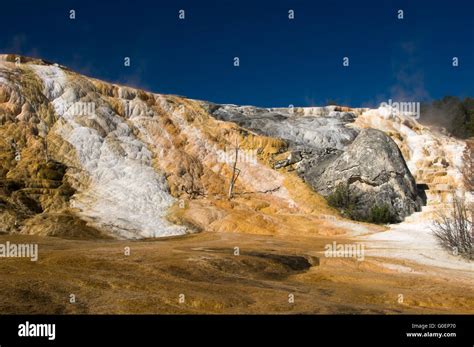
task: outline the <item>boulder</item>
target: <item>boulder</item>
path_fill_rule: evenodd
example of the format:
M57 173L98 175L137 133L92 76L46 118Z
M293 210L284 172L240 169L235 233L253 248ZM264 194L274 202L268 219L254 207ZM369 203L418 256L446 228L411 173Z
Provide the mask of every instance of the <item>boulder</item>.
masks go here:
M317 191L324 196L330 195L339 184L347 185L350 194L356 202L356 213L363 219L368 218L371 208L377 206L387 206L397 222L401 221L407 216L421 209L422 200L418 193L416 184L396 143L387 135L381 131L373 129L363 129L357 137L343 152L335 153L306 167L302 174L305 180Z

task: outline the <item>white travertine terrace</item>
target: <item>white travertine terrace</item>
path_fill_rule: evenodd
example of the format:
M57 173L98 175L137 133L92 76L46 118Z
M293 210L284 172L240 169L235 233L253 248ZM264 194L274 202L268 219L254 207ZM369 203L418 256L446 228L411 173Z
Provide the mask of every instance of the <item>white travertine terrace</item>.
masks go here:
M31 65L44 84L44 93L55 106L56 111L63 121L57 122L54 131L73 146L81 167L87 175L89 184L85 190L74 196L72 207L78 208L81 216L101 227L110 230L119 237L128 238L154 237L184 234L186 228L171 224L164 217L167 210L175 200L169 193L164 176L153 169L151 165L152 156L146 145L134 136L127 122L99 99L95 100L96 104L95 114L86 116L100 123L102 127L106 127L106 137L101 136L98 131L78 121L78 116L69 114L67 110L62 114L58 113L66 109L62 104L75 102L80 100L76 86L60 68L53 66Z

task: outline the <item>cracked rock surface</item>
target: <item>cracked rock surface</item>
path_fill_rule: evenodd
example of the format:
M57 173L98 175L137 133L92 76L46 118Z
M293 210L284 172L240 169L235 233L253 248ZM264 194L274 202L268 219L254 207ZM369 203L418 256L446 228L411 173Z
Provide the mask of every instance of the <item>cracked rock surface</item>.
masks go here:
M290 153L287 157L276 162L274 168L278 169L293 165L297 172L312 188L323 196L327 196L334 192L338 184L347 184L350 193L356 202L356 213L365 219L373 206L387 206L396 221L401 221L407 216L420 209L423 202L419 195L415 181L396 143L382 131L373 129L359 129L352 124L357 116L352 112L343 112L328 108L320 108L317 114L308 116L304 109L265 109L247 106L242 107L230 105L214 105L210 108L213 116L221 120L234 122L242 127L262 135L281 138L289 144Z

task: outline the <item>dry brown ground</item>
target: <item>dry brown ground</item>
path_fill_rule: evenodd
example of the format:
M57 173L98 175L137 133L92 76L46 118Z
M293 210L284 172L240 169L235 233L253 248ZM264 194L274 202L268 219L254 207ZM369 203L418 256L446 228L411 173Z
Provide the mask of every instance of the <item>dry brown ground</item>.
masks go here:
M474 293L471 282L456 279L456 273L400 261L367 257L359 263L354 259L334 259L322 257L321 251L326 243L330 243L336 238L275 236L228 233L205 232L178 238L144 241L116 241L106 240L80 241L38 236L0 235L0 242L39 243L39 260L35 262L22 258L0 258L0 312L4 314L55 313L63 314L192 313L254 314L259 313L347 314L368 313L474 313ZM411 268L414 272L402 273L385 267L386 262ZM76 294L76 304L69 303L69 294ZM128 245L131 249L131 256L124 256L124 250ZM179 294L185 294L185 303L179 303ZM294 294L294 304L288 302L288 294ZM234 247L239 247L240 255L234 256ZM399 294L403 294L403 303L398 302ZM348 241L339 237L338 242Z

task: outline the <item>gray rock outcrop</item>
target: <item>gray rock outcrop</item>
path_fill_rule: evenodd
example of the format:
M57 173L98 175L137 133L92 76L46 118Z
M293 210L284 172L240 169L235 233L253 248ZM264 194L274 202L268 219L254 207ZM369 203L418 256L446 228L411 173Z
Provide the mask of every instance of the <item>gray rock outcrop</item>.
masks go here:
M398 147L392 139L381 131L373 129L364 129L350 145L342 152L328 157L322 160L315 165L306 165L306 170L299 170L303 177L315 190L325 196L331 194L339 183L347 184L350 194L356 201L356 213L363 219L368 219L371 208L375 206L387 206L396 221L401 221L407 216L421 208L422 201L418 194L416 183L407 166Z

